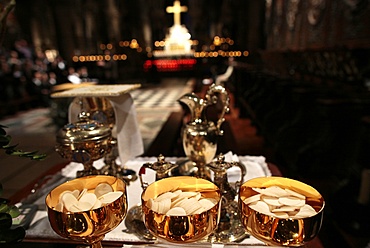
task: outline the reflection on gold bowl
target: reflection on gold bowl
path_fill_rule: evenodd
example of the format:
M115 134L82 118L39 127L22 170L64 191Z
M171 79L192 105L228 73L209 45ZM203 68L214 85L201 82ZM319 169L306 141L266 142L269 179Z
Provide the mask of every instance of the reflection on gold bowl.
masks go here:
M105 234L112 230L120 224L124 218L127 212L127 199L126 184L122 180L112 176L96 175L98 176L88 176L75 179L62 184L53 189L46 197L45 201L46 203L49 221L54 231L58 234L63 237L82 242L90 245L93 247L101 247L101 241L104 237ZM60 212L55 209L63 192L77 190L81 192L85 189L89 192L93 192L97 185L102 183L106 183L110 185L114 191L120 191L124 193L121 196L112 202L95 209L77 212Z
M280 177L263 177L252 179L246 182L240 187L239 196L239 203L241 214L242 223L250 234L269 245L287 246L294 247L302 246L317 236L320 230L323 218L323 213L325 202L320 193L312 187L304 183L292 179ZM281 188L294 191L302 195L306 196L305 200L308 205L312 206L314 210L314 214L307 217L278 217L256 211L244 202L247 198L259 194L253 189L257 188L262 189L277 185Z
M176 177L171 177L159 180L148 186L142 193L142 207L145 225L152 234L157 237L173 243L186 243L198 241L213 232L219 222L221 207L221 194L219 188L214 184L208 180L187 176L180 176ZM166 192L173 192L177 190L180 190L184 192L200 192L203 198L214 199L215 205L209 209L199 213L187 215L170 216L154 211L148 207L148 202L153 199Z

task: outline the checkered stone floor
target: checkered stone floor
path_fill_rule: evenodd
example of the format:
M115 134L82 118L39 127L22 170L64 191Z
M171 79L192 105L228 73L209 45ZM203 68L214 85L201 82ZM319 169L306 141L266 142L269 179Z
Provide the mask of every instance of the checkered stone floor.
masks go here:
M131 92L134 102L136 109L167 109L173 111L179 110L181 107L177 100L186 93L190 93L192 89L191 81L185 82L177 82L173 82L171 86L169 81L164 88L163 85L149 88L140 88Z

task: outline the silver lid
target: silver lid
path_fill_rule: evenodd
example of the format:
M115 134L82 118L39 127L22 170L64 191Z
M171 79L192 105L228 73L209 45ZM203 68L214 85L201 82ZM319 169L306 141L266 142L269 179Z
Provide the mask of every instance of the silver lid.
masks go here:
M107 126L93 120L89 120L89 114L85 112L81 112L79 115L79 121L75 123L70 123L66 125L58 131L57 136L57 142L60 144L67 144L80 143L93 142L93 143L108 139L111 135L111 129Z

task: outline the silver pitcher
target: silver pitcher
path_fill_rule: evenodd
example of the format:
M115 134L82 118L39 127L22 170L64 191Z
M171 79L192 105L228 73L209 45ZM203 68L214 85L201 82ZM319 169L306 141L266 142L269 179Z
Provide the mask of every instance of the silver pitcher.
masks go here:
M194 93L189 93L182 96L178 101L186 105L190 110L190 120L183 128L182 135L182 139L184 151L190 162L185 165L187 173L183 173L206 179L210 179L210 174L209 170L205 165L213 160L217 151L217 141L219 136L223 135L223 130L221 130L221 124L225 121L224 116L229 110L229 96L224 86L216 84L212 84L207 91L204 100ZM207 119L207 109L211 106L215 106L219 113L216 123Z

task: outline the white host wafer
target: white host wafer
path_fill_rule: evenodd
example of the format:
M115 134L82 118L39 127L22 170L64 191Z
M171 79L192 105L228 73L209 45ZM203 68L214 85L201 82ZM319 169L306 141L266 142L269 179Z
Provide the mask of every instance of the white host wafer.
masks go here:
M285 205L283 204L279 201L280 198L273 196L266 195L262 195L261 198L261 200L272 206L274 206L279 207Z
M254 202L250 204L249 203L249 207L258 212L263 213L269 215L271 214L271 212L269 208L269 205L266 203L262 201L256 201L258 202Z
M97 197L98 198L103 195L107 193L112 192L114 191L112 187L107 183L101 183L97 185L94 191L94 192Z
M62 202L58 202L56 206L55 205L55 210L61 212L63 212L64 206Z
M97 196L93 193L85 193L79 200L79 202L86 202L90 204L90 207L94 206L95 203L97 199Z
M279 197L279 202L283 205L294 206L298 206L300 207L305 205L305 200L297 198L298 197L290 196Z
M71 211L72 206L76 205L78 201L74 196L72 193L68 192L66 194L65 192L61 198L61 201L66 209L68 210L66 211Z
M186 197L182 198L178 198L171 203L171 207L174 207L181 206L182 202L187 200L189 198L185 198Z
M316 214L316 213L315 209L311 206L307 204L302 207L301 207L299 211L296 215L296 217L303 218L309 217L315 214Z
M176 208L171 208L171 209L167 211L166 215L171 216L186 216L186 213L184 209L180 207L174 207Z
M157 201L160 201L167 198L170 199L172 199L178 196L179 195L172 192L166 192L160 195L155 199L153 200Z
M200 199L199 202L200 205L206 210L208 210L215 206L215 203L209 199L205 198L204 199Z
M300 199L305 199L307 198L303 195L294 191L289 189L285 189L285 190L289 195L294 196Z
M171 199L169 198L165 198L161 201L158 201L158 213L165 214L169 209L170 211L171 205Z
M243 202L256 211L272 216L280 218L303 218L312 216L316 214L316 212L314 208L306 203L306 196L294 191L290 189L286 189L276 186L270 186L266 188L252 188L255 192L259 192L259 194L250 196L250 197L244 199Z
M271 214L274 216L280 218L289 218L290 217L288 213L286 212L276 212Z
M185 191L177 190L173 192L165 192L160 195L155 199L150 198L147 202L147 207L154 211L162 214L165 213L172 216L176 215L176 213L180 213L184 216L183 211L185 211L185 215L199 214L212 208L217 203L217 199L208 198L204 198L200 192ZM162 202L166 201L166 203Z
M261 193L264 195L279 197L281 197L289 195L285 190L277 186L270 186L270 187L263 189Z
M67 193L71 193L73 196L74 194L72 194L72 192L73 191L67 190L63 192L59 195L59 202L63 200L62 199L63 195ZM77 198L76 196L75 198Z
M98 199L100 200L102 204L108 204L113 202L118 199L118 198L122 196L123 192L119 191L114 191L116 192L110 192L105 194Z
M87 211L91 209L92 209L92 208L95 203L95 201L92 205L90 202L83 202L79 201L78 200L77 205L75 205L79 211Z
M270 211L274 213L279 212L292 212L297 210L298 208L299 210L299 207L291 206L281 206L281 207L273 209L273 210Z
M259 201L261 197L261 194L256 194L258 195L254 195L249 197L245 199L244 198L244 203L248 205L249 204L253 202Z
M73 190L72 193L76 198L77 199L79 197L80 193L81 192L77 189L75 190Z
M94 193L89 192L86 188L80 191L76 189L72 191L68 190L63 192L59 195L59 201L56 205L54 209L61 212L66 211L75 212L79 212L88 211L93 209L100 208L103 204L105 205L111 203L116 200L123 195L123 191L118 191L114 192L112 187L109 184L103 183L97 186L99 190L94 189ZM97 195L100 195L99 200ZM99 194L105 193L102 195Z

